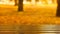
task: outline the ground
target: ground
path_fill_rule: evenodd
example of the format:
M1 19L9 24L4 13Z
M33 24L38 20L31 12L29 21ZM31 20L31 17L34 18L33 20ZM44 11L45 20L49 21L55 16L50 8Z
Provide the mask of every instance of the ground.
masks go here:
M34 24L32 25L37 24L60 24L60 17L56 17L56 15L57 5L55 3L54 5L52 4L50 5L44 5L46 6L42 5L24 5L24 11L20 11L20 12L16 9L19 7L15 6L5 5L0 5L0 21L1 27L0 25L1 28L0 29L4 30L4 28L9 30L10 29L15 29L14 26L17 28L16 24L17 25L26 24L27 25ZM7 27L8 27L8 28L7 29ZM6 31L5 32L6 34ZM2 32L1 31L1 33L2 33ZM9 34L9 33L8 32L8 34ZM12 34L13 34L13 33L12 32Z
M0 13L0 23L3 24L21 24L19 23L30 24L28 23L32 24L30 23L43 24L60 24L60 18L58 17L56 17L57 4L56 6L56 4L52 5L54 4L50 5L48 5L42 6L44 5L40 6L42 5L37 6L39 5L24 5L24 11L22 11L18 12L17 7L18 6L13 6L5 5L1 6L3 5L0 5L0 10L1 8Z

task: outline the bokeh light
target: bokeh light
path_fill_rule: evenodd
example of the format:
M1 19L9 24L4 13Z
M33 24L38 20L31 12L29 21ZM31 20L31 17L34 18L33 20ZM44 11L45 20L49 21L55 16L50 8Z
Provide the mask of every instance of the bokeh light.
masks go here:
M35 0L31 0L31 2L29 2L26 0L24 0L23 3L24 4L34 4L32 5L39 4L48 4L46 3L51 4L53 4L53 1L56 5L56 0L52 1L54 0L39 0L37 3ZM16 4L15 3L14 0L13 1L5 0L1 0L0 3L1 4L12 5Z

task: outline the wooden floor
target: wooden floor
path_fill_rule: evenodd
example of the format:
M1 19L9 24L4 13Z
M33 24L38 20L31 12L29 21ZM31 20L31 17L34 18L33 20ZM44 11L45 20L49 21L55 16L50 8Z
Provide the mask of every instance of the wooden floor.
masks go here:
M19 26L15 25L15 26L11 25L9 26L8 24L7 26L5 25L4 27L3 25L0 25L0 34L60 34L60 25L45 25L43 24L43 25L18 25ZM13 28L11 29L11 28ZM13 27L12 27L13 26ZM15 28L14 28L15 27ZM14 29L15 29L15 30Z

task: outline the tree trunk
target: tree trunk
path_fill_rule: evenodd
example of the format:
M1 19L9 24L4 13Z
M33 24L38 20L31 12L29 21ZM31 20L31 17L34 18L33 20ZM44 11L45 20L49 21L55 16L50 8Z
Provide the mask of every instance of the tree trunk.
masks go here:
M57 0L57 5L58 3L57 10L56 16L59 17L60 17L60 0Z
M18 3L17 2L17 0L14 0L15 2L15 7Z
M18 5L18 11L23 11L23 0L19 0Z

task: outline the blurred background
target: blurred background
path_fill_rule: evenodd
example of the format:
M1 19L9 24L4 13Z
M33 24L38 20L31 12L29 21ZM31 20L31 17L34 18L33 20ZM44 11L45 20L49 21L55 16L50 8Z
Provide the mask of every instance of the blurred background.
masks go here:
M58 0L23 0L23 4L56 4L56 1ZM0 0L0 4L10 5L14 5L15 3L15 1L18 3L18 0L5 0Z
M56 17L57 4L57 0L23 0L23 10L25 11L19 12L18 11L18 2L20 1L16 0L0 0L0 34L60 34L60 24L59 26L60 22L60 18L58 17ZM15 1L16 1L17 2L15 2ZM15 4L16 3L16 6Z

